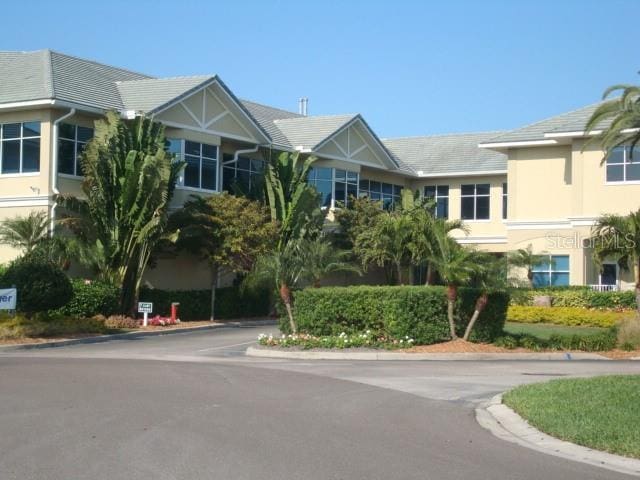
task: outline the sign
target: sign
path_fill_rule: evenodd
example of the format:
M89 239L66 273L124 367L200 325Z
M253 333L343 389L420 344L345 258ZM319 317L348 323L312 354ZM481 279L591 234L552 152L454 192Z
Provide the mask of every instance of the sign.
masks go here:
M151 302L139 302L138 305L138 313L152 313L153 311L153 303Z
M0 289L0 310L16 310L17 290L16 288L12 288L8 289Z

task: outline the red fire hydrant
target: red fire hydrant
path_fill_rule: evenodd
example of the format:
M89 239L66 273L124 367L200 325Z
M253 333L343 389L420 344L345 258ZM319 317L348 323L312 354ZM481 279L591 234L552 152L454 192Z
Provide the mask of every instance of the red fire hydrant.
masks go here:
M179 302L172 302L171 305L171 319L172 323L176 323L178 320L178 308L180 304Z

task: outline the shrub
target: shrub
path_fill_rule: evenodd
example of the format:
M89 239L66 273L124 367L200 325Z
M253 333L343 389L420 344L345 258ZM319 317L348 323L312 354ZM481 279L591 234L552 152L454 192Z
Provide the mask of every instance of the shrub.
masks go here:
M625 319L618 325L617 334L618 343L624 347L631 346L630 350L640 348L640 318L636 316L634 317Z
M97 315L101 315L108 316L113 314L118 310L119 302L119 289L112 285L96 281L87 282L81 279L71 279L73 290L73 296L70 302L55 312L68 316L79 318L93 317Z
M336 336L343 332L349 335L369 331L395 339L412 338L418 344L430 344L449 339L445 289L441 287L410 286L390 287L356 286L345 287L308 288L294 293L294 313L300 331L316 336ZM472 338L479 341L491 341L502 333L509 297L504 293L491 294L486 310L481 314ZM457 325L459 332L463 332L471 315L480 292L475 289L462 288L460 292L457 311ZM281 318L280 327L282 331L289 332L288 322Z
M509 306L507 316L507 321L511 322L526 323L546 323L570 326L584 326L603 327L605 328L613 326L618 322L624 319L629 314L623 312L603 311L572 307L551 307Z
M211 294L210 290L197 290L173 291L143 288L140 294L140 300L153 302L155 314L166 316L170 315L171 302L179 302L179 317L182 321L210 319L210 312ZM216 289L215 315L217 319L227 319L265 316L269 315L270 303L269 291L263 289L249 290L242 290L237 287L228 287Z
M42 312L63 307L70 301L73 295L73 288L68 278L60 268L48 262L26 258L22 258L15 261L9 266L0 279L0 285L7 287L15 285L18 291L17 300L17 310L23 312L29 316L37 312Z
M10 316L5 313L0 313L0 339L5 340L18 340L24 338L47 337L52 337L79 334L97 334L108 333L109 330L102 321L95 319L79 319L59 316L49 317L42 315L33 318L29 318L20 314L14 316Z
M597 334L577 335L560 335L556 334L552 335L547 339L540 338L530 334L510 335L500 337L493 343L497 346L510 349L514 349L520 347L534 351L547 350L569 350L592 351L607 351L616 347L616 334L614 328L609 331Z
M278 337L271 335L261 334L258 338L259 345L272 346L276 346L285 348L296 347L305 350L314 348L335 349L356 348L360 347L369 348L377 348L394 349L409 348L413 346L414 340L408 337L401 339L391 339L376 335L375 332L367 331L363 333L349 335L344 332L336 336L328 336L318 337L307 334L285 335Z
M532 306L534 296L551 296L553 306L562 307L576 307L609 310L636 309L636 305L635 292L629 291L597 292L586 286L574 286L570 287L552 287L536 289L517 288L510 291L511 297L511 305L524 306Z
M105 327L112 329L134 329L138 328L139 324L138 320L122 315L111 315L104 321Z

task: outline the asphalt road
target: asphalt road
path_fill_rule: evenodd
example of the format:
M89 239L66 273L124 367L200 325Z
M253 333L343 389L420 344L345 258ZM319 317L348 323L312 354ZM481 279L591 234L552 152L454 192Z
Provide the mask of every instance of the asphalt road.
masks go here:
M244 358L243 351L266 327L229 329L29 351L0 353L0 479L325 479L621 479L630 477L528 450L495 438L476 423L472 409L478 402L517 384L562 376L613 373L640 373L639 362L308 362Z

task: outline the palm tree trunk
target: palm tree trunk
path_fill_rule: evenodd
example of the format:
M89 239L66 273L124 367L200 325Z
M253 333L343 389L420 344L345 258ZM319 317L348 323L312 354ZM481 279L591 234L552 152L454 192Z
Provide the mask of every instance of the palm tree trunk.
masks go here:
M280 295L286 309L290 325L291 330L293 334L297 334L297 326L294 319L292 311L291 300L291 295L290 288L286 284L282 283L280 287Z
M212 263L211 268L212 281L211 286L211 294L210 317L210 321L213 322L215 317L215 310L216 290L218 286L218 272L219 274L218 266Z
M636 305L638 317L640 318L640 256L637 261L635 274L636 280L635 292L636 296Z
M398 285L403 285L402 267L400 263L396 263L396 268Z
M532 288L534 287L533 280L533 272L531 267L529 267L527 272L527 276L529 283L530 288Z
M463 339L467 342L469 338L475 324L480 314L485 308L488 302L488 297L487 293L483 293L476 301L475 310L469 323L465 331Z
M428 286L432 284L433 282L433 269L431 263L428 263L427 266L426 274L426 278L425 285Z
M447 289L448 311L448 316L450 331L451 339L454 340L458 338L455 330L454 309L455 304L457 297L457 286L450 284Z

